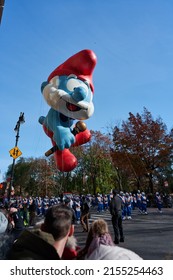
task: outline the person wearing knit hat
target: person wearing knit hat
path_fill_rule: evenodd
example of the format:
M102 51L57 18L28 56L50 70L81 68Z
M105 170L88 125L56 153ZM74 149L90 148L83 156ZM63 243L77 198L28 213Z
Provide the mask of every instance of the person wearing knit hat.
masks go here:
M46 117L42 116L39 119L39 123L43 125L43 128L47 136L51 138L54 149L53 149L56 165L59 170L67 172L73 170L77 165L77 158L68 150L72 146L78 146L90 141L91 135L90 131L85 126L74 128L74 120L84 121L93 115L94 111L93 99L94 89L92 78L93 73L97 60L95 53L91 50L86 49L79 52L70 57L63 63L58 66L49 76L46 82L42 82L41 90L45 100L50 107L51 107Z

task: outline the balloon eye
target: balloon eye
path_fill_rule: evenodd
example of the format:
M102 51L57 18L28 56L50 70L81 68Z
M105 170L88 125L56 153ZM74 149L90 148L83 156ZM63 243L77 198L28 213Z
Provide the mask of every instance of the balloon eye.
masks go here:
M69 79L67 82L67 89L70 91L74 91L74 88L78 87L82 84L77 80L72 78L73 79Z
M72 79L74 78L70 79L67 81L67 85L66 85L68 90L72 92L76 89L75 88L79 87L83 87L88 93L88 88L87 84L86 84L82 81L80 81L76 79Z

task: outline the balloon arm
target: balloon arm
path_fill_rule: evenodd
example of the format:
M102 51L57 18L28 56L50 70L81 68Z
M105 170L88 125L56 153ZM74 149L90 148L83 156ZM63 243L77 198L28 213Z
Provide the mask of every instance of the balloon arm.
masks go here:
M78 121L72 131L72 133L74 136L79 133L85 131L86 129L87 128L85 123L81 121ZM58 146L56 145L54 146L46 152L45 151L45 156L47 157L54 153L55 151L59 150Z

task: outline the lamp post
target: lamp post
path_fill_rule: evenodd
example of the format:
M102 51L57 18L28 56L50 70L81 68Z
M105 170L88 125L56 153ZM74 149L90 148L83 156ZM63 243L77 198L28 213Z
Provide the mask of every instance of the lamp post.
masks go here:
M21 112L18 120L14 129L15 133L16 131L16 136L15 147L17 147L19 138L20 125L25 122L24 115L25 114ZM16 157L13 157L13 160L11 172L11 176L9 189L8 196L8 201L10 201L11 193L13 185L14 177L14 173L15 161Z

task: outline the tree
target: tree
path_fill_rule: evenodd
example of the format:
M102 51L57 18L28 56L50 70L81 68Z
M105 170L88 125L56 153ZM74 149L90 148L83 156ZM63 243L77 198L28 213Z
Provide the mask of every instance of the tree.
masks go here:
M111 188L113 188L115 183L115 170L112 164L112 160L110 154L110 148L111 142L109 136L103 134L99 131L91 131L92 136L90 142L79 148L74 151L77 157L79 162L78 167L74 171L76 174L76 178L80 178L81 185L80 186L79 192L85 191L86 192L96 194L97 192L106 193L110 192Z
M129 117L127 121L123 121L121 127L116 126L113 130L113 142L114 146L111 153L114 164L118 169L122 170L122 174L125 170L127 178L131 182L136 181L137 188L142 188L144 182L148 181L148 192L153 192L154 188L154 183L158 177L159 172L168 166L172 160L173 138L172 131L169 133L167 133L167 128L160 117L154 120L150 112L145 108L141 116L138 112L136 116L130 112Z
M15 192L16 194L31 195L37 196L40 195L44 196L47 195L52 195L58 192L57 189L57 182L55 174L55 164L52 160L51 158L47 160L43 158L20 158L15 165L14 174L14 184ZM9 166L8 169L7 174L7 178L11 173L11 166Z

